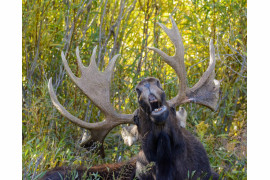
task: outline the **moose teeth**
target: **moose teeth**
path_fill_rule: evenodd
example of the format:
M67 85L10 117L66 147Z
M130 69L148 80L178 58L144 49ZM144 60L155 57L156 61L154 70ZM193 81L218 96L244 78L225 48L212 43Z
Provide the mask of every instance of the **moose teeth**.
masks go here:
M157 108L159 109L154 109L155 112L159 111L163 108Z

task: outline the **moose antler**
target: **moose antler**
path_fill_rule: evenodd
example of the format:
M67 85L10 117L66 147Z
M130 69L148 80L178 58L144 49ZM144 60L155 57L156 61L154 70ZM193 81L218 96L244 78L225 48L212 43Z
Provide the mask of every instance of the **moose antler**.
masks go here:
M101 122L93 123L89 123L82 120L76 117L71 114L60 104L54 91L52 85L52 79L50 78L48 85L50 96L52 101L54 105L62 115L68 119L75 124L83 128L90 130L91 134L91 138L90 141L103 143L104 139L111 129L121 124L128 123L133 123L132 119L133 115L131 114L119 114L115 111L110 102L110 83L113 70L116 60L119 55L115 55L110 61L107 67L104 72L99 71L95 61L96 51L97 47L95 47L92 54L91 59L90 65L87 67L84 66L79 55L79 49L77 46L76 53L79 69L80 67L81 72L81 77L79 78L74 75L68 65L67 61L63 52L61 53L63 63L66 70L68 74L72 80L83 92L102 112L105 116L105 120ZM104 156L103 147L101 147L101 155Z
M165 32L169 37L175 47L175 56L169 56L162 51L156 48L152 47L148 47L149 49L154 51L163 57L164 61L172 67L175 71L179 79L180 88L177 96L172 99L168 101L170 106L177 106L185 103L192 102L207 106L214 111L216 109L219 96L218 95L219 91L220 83L219 81L215 79L215 51L212 39L210 42L210 61L209 66L200 79L192 88L188 88L186 78L187 74L185 69L184 58L184 48L181 36L176 24L172 17L170 17L172 24L172 29L168 29L167 27L160 23L158 23Z

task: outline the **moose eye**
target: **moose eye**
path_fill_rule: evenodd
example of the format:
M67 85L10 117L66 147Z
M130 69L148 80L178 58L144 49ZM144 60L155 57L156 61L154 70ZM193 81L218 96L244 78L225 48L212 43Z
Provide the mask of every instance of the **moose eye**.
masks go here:
M136 90L138 97L141 95L141 90L138 88L136 88Z

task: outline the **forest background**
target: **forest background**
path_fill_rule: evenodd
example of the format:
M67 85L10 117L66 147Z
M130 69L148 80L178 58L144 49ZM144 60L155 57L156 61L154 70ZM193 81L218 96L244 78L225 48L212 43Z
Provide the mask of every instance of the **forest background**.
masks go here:
M103 159L93 152L84 150L79 145L84 130L76 126L61 116L59 112L53 107L47 89L48 80L51 76L60 101L73 115L89 122L96 122L101 120L103 115L83 94L71 81L65 72L61 60L61 51L65 52L69 65L76 76L80 75L76 60L75 49L79 47L82 60L85 65L89 64L90 57L94 46L98 46L97 62L103 71L112 55L120 53L122 57L117 60L111 87L111 101L118 112L131 113L137 108L136 97L134 87L144 77L151 76L159 78L168 98L173 97L178 91L176 73L158 55L146 49L147 45L159 48L170 55L174 55L174 46L156 22L160 22L170 27L169 15L171 14L182 34L185 50L185 63L187 71L188 83L190 87L196 83L208 66L209 60L209 41L213 38L216 52L216 79L221 80L220 98L217 110L213 112L205 107L194 104L183 105L188 112L187 129L197 136L204 145L209 156L212 168L228 179L247 179L247 25L247 2L243 0L176 1L136 0L88 0L82 1L52 0L22 0L22 7L22 142L22 175L24 179L36 179L55 166L69 165L74 166L80 165L91 166L103 163L112 163L126 160L139 152L139 143L129 147L124 144L120 134L121 126L112 130L106 138L104 144L107 157Z

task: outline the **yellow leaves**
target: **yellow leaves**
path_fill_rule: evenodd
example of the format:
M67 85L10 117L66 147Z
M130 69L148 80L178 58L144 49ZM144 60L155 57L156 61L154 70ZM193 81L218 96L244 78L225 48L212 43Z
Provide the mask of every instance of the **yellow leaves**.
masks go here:
M58 160L54 161L52 160L55 160L51 158L50 162L51 161L52 162L50 166L52 167L56 167L59 161Z
M164 14L165 17L169 17L170 14L167 12L165 13Z
M205 141L208 145L214 147L216 142L216 139L213 134L208 135L210 136L206 136Z
M62 44L51 44L48 46L55 47L64 47L64 45Z
M227 145L227 149L229 152L233 152L235 148L236 143L233 142L229 142Z
M240 43L240 44L244 46L243 42L239 39L236 39L236 41Z
M204 123L204 121L201 121L197 126L196 124L196 128L197 132L201 139L202 139L207 131L208 127L209 127L209 125Z
M82 165L82 161L78 159L77 159L72 163L75 165Z
M185 62L185 66L188 67L190 67L192 65L191 62L192 61L186 60ZM185 59L187 59L186 57Z
M60 168L63 164L63 162L61 160L58 164L59 167L60 165Z

